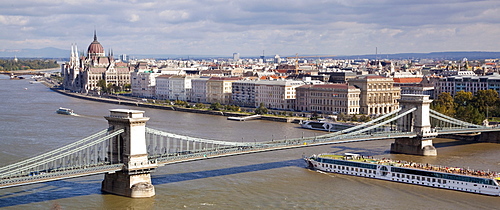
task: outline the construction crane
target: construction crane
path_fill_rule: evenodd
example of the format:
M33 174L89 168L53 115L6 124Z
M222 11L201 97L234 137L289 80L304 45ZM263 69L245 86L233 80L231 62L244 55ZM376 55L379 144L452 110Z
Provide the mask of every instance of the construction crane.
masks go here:
M286 57L287 59L291 59L295 58L295 74L298 75L299 64L298 66L299 57L300 58L317 58L326 57L324 58L329 57L335 57L335 55L326 55L310 56L298 56L298 54L297 52L295 57Z

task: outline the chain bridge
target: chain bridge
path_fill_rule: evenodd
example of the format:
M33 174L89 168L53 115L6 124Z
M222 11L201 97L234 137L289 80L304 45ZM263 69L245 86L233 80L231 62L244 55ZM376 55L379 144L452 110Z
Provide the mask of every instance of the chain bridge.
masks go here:
M144 126L150 118L144 116L144 111L121 109L110 110L110 115L105 117L108 121L109 127L92 135L70 144L25 160L14 163L0 168L0 188L4 188L57 180L99 174L106 174L102 186L102 191L130 197L149 197L154 196L154 187L151 183L150 173L160 166L198 160L260 152L310 146L387 139L396 140L391 146L392 152L422 155L437 155L437 151L432 144L432 138L444 134L475 133L498 133L500 128L472 124L452 118L429 109L430 99L424 95L402 95L400 102L400 108L370 121L347 129L318 136L289 139L275 140L264 142L234 142L192 137L171 133Z

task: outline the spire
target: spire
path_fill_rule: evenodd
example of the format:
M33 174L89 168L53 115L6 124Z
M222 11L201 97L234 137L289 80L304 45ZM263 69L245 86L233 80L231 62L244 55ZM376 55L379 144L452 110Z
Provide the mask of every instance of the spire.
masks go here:
M94 41L97 41L96 30L94 28Z

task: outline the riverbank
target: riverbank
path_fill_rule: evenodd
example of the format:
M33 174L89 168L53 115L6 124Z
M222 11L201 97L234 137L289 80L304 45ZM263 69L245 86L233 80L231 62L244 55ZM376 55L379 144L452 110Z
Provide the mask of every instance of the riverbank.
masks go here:
M174 111L188 112L193 113L201 114L218 115L230 117L242 117L251 116L252 114L232 112L210 110L200 109L187 108L173 105L155 104L142 101L135 98L116 95L112 95L107 97L86 95L79 93L73 93L69 91L54 87L52 83L44 82L43 84L47 86L52 90L59 93L64 95L81 99L114 104L133 106ZM294 117L289 117L267 116L261 116L259 120L265 120L270 121L292 123L298 123L306 118Z

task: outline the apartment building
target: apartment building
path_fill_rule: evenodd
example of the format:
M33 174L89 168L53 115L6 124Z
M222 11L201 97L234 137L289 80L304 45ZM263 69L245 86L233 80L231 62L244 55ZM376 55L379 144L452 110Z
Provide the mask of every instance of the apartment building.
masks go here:
M319 84L315 85L304 85L296 88L296 109L301 111L312 112L316 112L326 114L337 114L341 113L350 114L359 114L360 108L360 96L361 90L347 84Z
M471 92L474 94L479 90L485 90L492 89L496 91L500 94L500 75L495 73L490 75L484 76L453 76L442 78L436 83L435 90L435 95L437 96L443 92L448 92L453 96L460 91Z
M243 107L257 107L256 100L255 101L256 93L256 88L257 82L253 80L243 80L241 81L237 81L232 83L232 104L235 105Z
M140 70L136 69L135 71L131 73L131 82L132 96L139 97L141 97L152 98L156 96L156 80L155 78L160 75L162 74L160 73L155 73L154 71L150 70Z
M191 92L191 96L190 98L192 102L201 103L207 103L207 82L210 78L206 77L208 78L196 78L191 80L191 87L192 85Z
M302 81L286 80L268 80L264 81L256 81L255 92L255 103L258 107L262 102L266 107L271 109L290 110L295 110L296 88L306 84Z
M211 78L207 80L207 84L206 88L207 92L206 97L208 103L215 103L217 102L221 104L231 104L232 84L232 83L241 79L242 78L234 77L211 77Z

